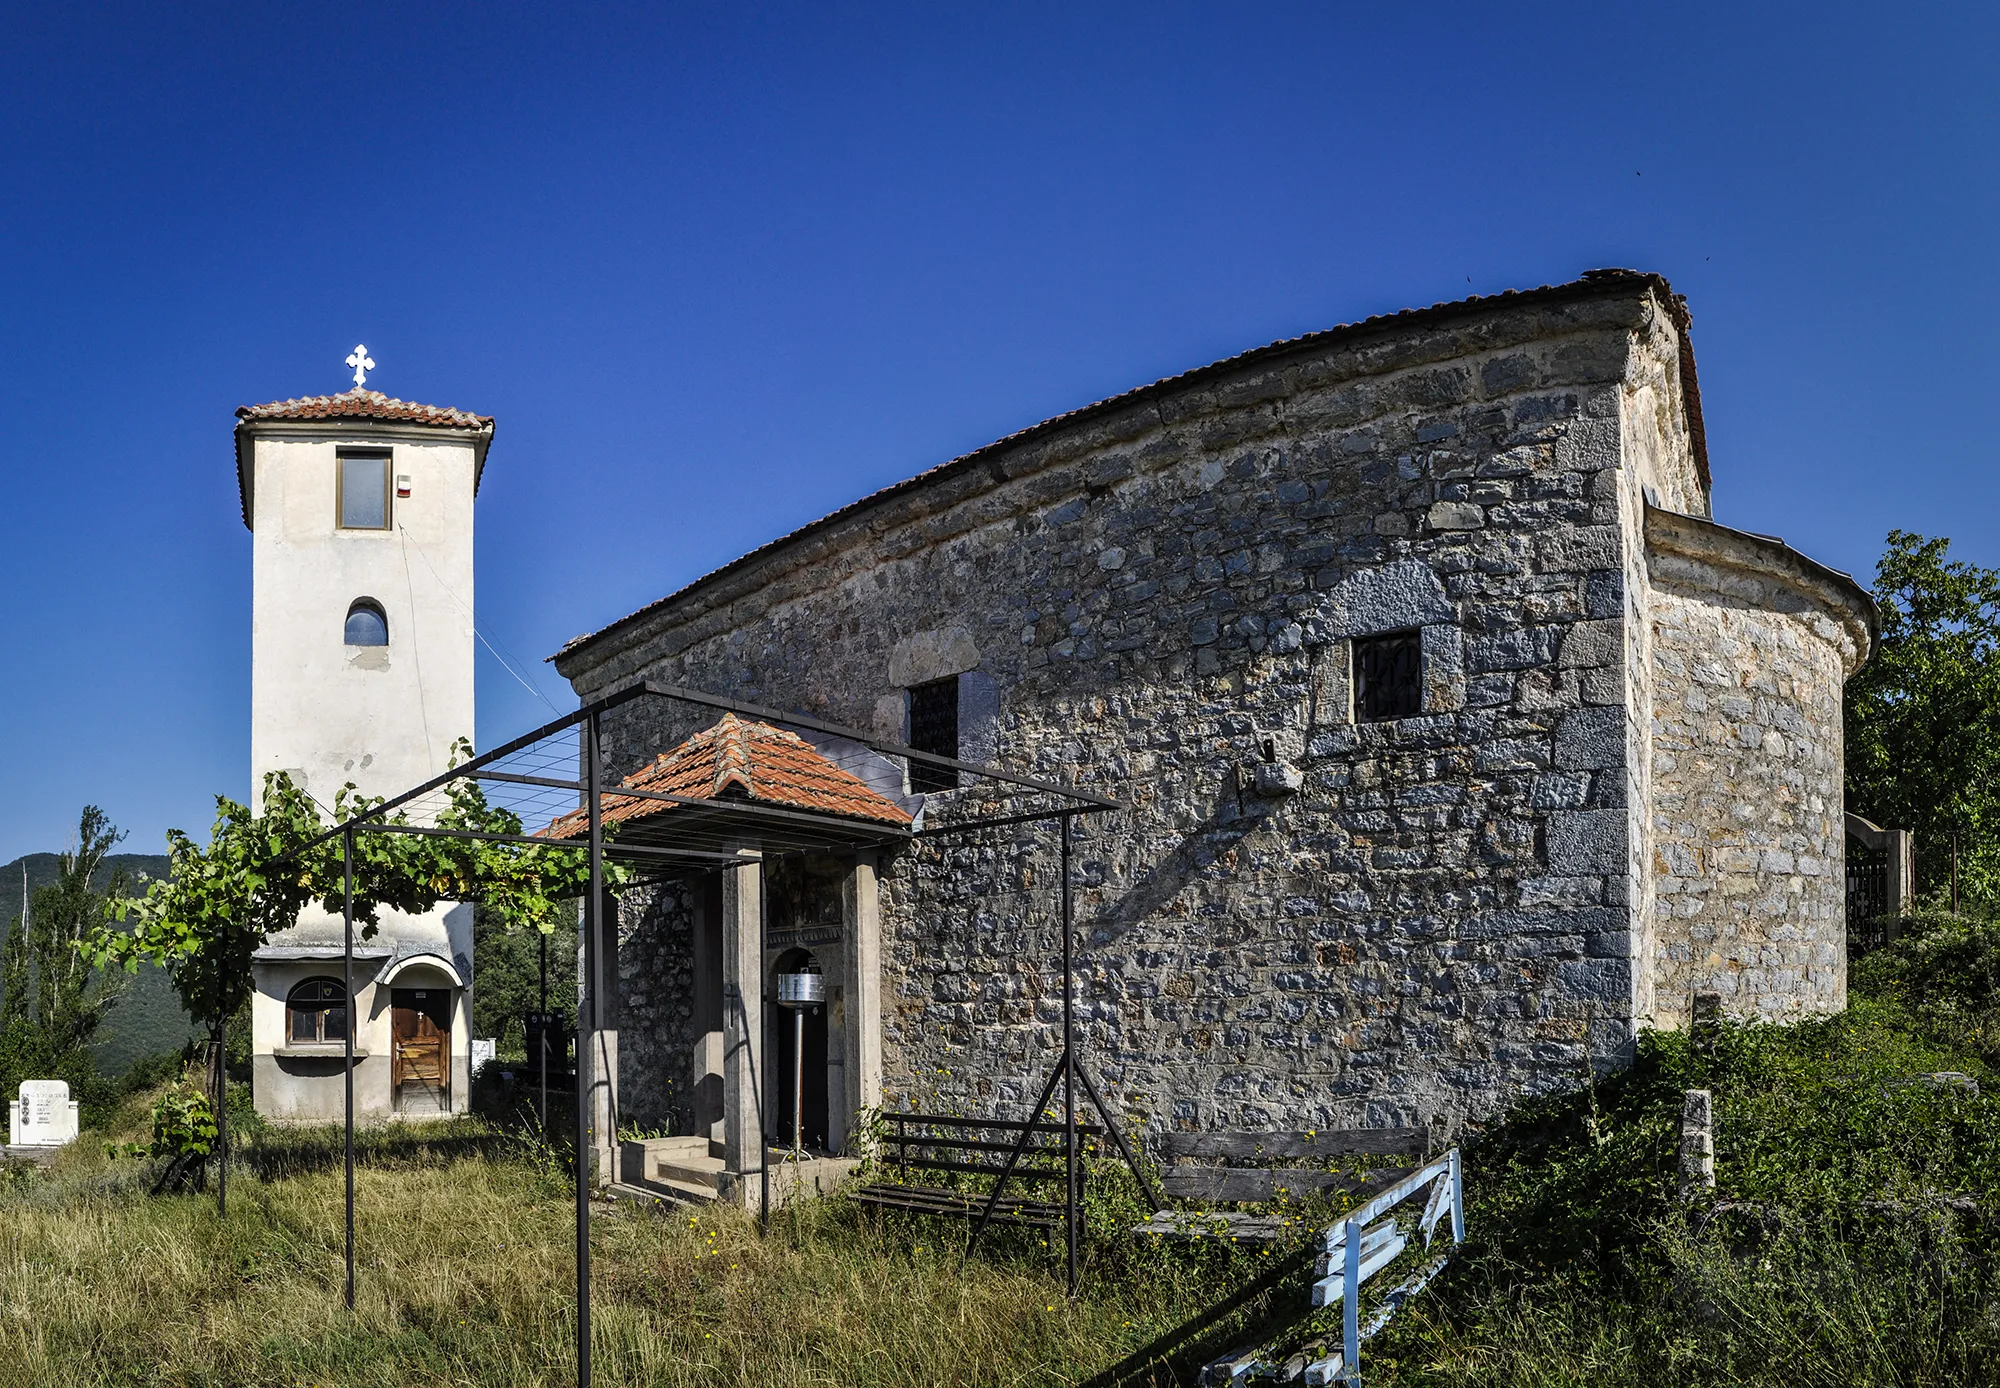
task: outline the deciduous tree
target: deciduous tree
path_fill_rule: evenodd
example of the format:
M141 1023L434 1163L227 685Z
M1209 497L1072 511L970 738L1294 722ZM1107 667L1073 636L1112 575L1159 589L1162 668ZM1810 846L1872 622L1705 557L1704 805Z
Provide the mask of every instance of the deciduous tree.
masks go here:
M1956 841L1961 902L1988 912L2000 907L2000 572L1949 558L1950 540L1893 530L1875 576L1874 593L1881 615L1881 636L1875 653L1846 689L1846 795L1849 809L1885 826L1916 830L1919 890L1936 899L1949 891Z

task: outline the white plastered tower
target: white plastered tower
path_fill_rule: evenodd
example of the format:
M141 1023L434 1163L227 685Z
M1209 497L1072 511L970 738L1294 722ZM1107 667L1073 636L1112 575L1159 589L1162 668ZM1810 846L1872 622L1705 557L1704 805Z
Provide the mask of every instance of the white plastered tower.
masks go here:
M329 813L338 789L351 781L363 795L394 796L447 769L454 740L474 736L473 504L493 429L492 418L392 399L358 384L348 392L247 407L237 411L236 452L244 521L253 533L252 804L259 802L266 774L284 770ZM377 936L354 947L356 1115L372 1119L464 1111L468 1098L473 913L468 905L443 905L420 918L383 912ZM255 952L253 1015L254 1086L259 1113L277 1121L338 1121L343 1107L341 1017L342 920L310 907L295 925Z

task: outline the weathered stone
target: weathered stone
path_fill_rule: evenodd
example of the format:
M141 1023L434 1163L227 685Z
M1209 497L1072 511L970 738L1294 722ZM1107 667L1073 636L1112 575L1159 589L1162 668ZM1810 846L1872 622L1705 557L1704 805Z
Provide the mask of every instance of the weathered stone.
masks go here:
M641 675L875 728L900 725L909 680L959 674L961 739L983 726L978 758L1115 797L1130 809L1076 820L1074 871L1085 1052L1112 1103L1156 1126L1327 1126L1481 1113L1625 1057L1642 1022L1675 1020L1689 980L1733 979L1731 1008L1753 1015L1839 1006L1838 680L1859 598L1769 557L1754 593L1717 563L1658 572L1641 487L1705 527L1706 491L1684 416L1678 337L1639 328L1674 321L1650 281L1612 281L1570 303L1603 316L1552 319L1526 302L1496 301L1452 321L1290 343L1279 368L1257 354L1040 427L859 505L562 654L558 668L589 698ZM1054 1059L1061 1019L1053 832L1026 825L959 841L933 837L884 858L879 874L884 1102L1018 1114ZM691 1085L677 949L688 911L662 887L628 950L626 1031L660 1035L623 1084L631 1109ZM1355 722L1355 638L1419 631L1420 716ZM620 771L687 735L640 700L607 716L607 753ZM927 828L971 810L977 797L949 790L926 797Z
M1627 865L1627 822L1624 810L1594 810L1590 811L1552 813L1547 820L1547 860L1551 872L1573 875L1623 873Z
M1622 767L1626 764L1626 716L1623 707L1581 709L1564 715L1557 732L1555 744L1555 766L1566 769L1588 769Z
M1485 511L1480 505L1466 502L1440 501L1432 505L1427 514L1427 523L1435 530L1471 530L1481 528L1485 523Z

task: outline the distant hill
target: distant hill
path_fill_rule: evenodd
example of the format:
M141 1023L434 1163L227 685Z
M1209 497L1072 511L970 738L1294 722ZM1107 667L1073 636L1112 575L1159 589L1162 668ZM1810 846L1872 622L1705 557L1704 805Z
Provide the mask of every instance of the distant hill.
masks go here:
M139 1058L165 1051L176 1051L200 1033L181 1008L164 971L144 964L136 975L125 977L126 993L110 1008L93 1051L100 1071L109 1076L120 1076ZM28 894L55 881L58 868L57 853L28 854L0 867L0 935L12 931L22 912L24 868ZM166 875L169 861L164 855L114 854L106 858L97 883L101 890L121 870L136 894L148 882Z

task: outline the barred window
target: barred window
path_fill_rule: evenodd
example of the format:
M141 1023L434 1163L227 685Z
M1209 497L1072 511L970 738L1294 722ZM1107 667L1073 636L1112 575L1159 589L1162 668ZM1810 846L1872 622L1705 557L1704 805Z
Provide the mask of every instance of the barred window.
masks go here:
M959 677L955 675L912 687L908 694L909 728L908 745L918 751L955 759L959 758ZM912 760L909 766L909 787L914 792L929 792L956 789L960 784L957 770Z
M1382 721L1417 716L1422 712L1422 662L1420 633L1412 630L1355 639L1353 644L1354 696L1356 722Z

